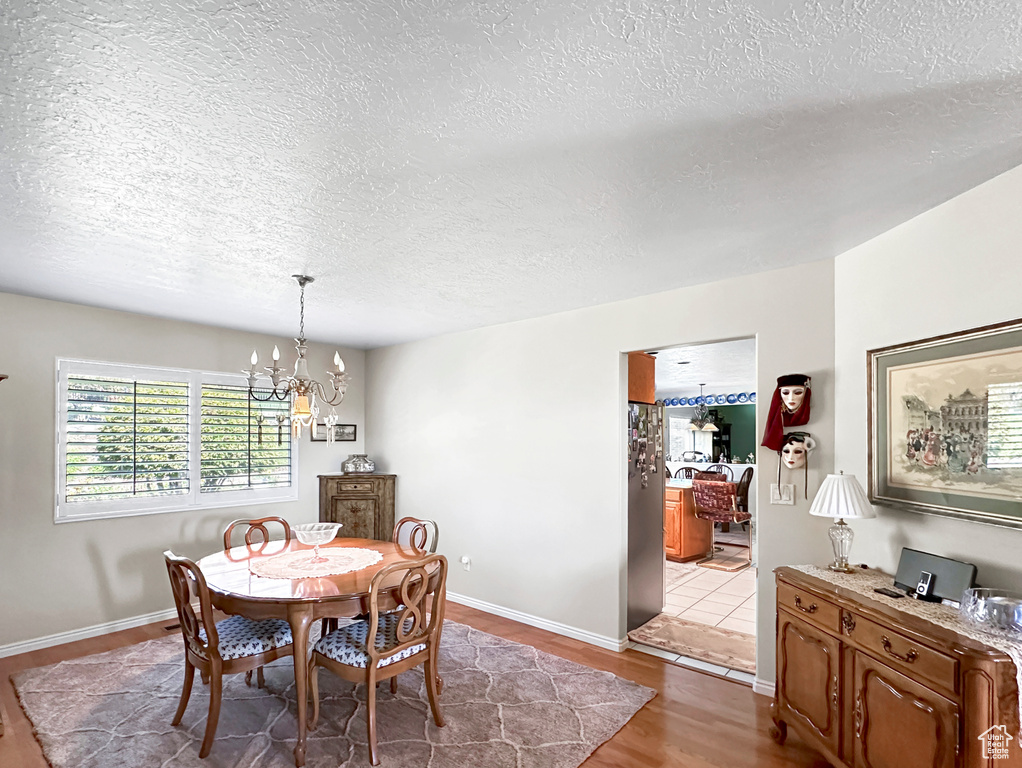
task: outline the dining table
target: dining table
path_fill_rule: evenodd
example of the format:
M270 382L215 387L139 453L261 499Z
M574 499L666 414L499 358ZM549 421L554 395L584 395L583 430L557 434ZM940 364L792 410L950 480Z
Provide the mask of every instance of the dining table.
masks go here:
M287 620L292 630L295 691L297 703L297 741L294 751L295 765L299 768L305 764L307 735L308 645L311 626L318 620L348 618L369 614L370 584L378 571L391 564L423 558L424 553L410 546L372 539L337 538L320 545L320 549L347 548L377 551L382 557L374 564L337 575L284 578L257 575L252 569L265 572L270 558L295 557L289 553L307 550L313 555L313 547L302 544L296 540L263 542L243 545L210 554L197 561L209 589L212 605L224 613L240 615L256 620L275 618ZM393 584L381 584L379 604L382 610L396 608L399 602L393 597L402 576L398 573Z

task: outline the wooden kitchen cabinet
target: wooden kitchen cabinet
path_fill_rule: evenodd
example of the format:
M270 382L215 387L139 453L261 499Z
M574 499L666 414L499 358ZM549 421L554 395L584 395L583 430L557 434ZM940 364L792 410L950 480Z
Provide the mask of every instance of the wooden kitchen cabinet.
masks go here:
M388 541L392 538L395 521L395 485L396 475L374 474L331 474L320 476L320 507L319 520L325 522L337 522L343 525L337 536L349 538L364 538Z
M692 489L669 485L665 487L664 504L664 546L667 559L676 562L683 562L708 556L712 548L712 522L694 517L695 507Z
M789 727L834 765L856 768L1022 768L1022 749L1012 740L1006 757L994 759L984 755L983 733L1003 725L1012 736L1020 731L1014 665L1007 655L980 642L951 631L907 610L901 610L789 567L777 570L777 678L772 712L774 740L783 744Z

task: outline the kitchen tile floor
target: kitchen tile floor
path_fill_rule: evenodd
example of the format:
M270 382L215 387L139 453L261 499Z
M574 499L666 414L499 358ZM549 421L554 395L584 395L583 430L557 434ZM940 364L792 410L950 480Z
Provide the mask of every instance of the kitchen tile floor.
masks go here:
M667 561L666 566L666 589L664 613L686 620L755 635L755 612L756 568L752 567L736 572L730 572L703 568L690 564L678 564ZM747 550L743 550L736 557L747 557Z

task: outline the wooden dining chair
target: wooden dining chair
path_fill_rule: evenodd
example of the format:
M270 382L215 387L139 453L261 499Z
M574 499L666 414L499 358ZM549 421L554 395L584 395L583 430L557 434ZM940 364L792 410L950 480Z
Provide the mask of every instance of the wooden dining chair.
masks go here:
M674 478L677 479L692 479L698 471L697 468L689 466L682 466L675 471Z
M263 688L264 682L262 667L273 660L293 654L292 635L289 622L279 619L254 620L235 615L215 623L208 587L202 572L195 563L168 550L164 554L185 647L185 674L181 698L171 725L180 725L189 700L196 668L210 683L210 700L205 733L198 756L203 759L209 754L217 726L222 697L223 675L258 670L258 685ZM194 597L198 600L198 614L193 603Z
M380 570L371 581L369 600L369 618L338 629L323 637L315 644L309 663L309 676L312 707L309 729L314 731L319 717L318 670L321 665L345 680L366 684L367 727L369 755L372 765L379 765L376 731L376 704L377 682L390 678L393 682L398 674L423 664L428 698L434 721L439 728L445 725L438 703L439 683L437 664L446 597L447 560L444 556L432 554L418 560L395 563ZM385 612L385 607L400 605L400 610Z
M244 543L250 547L256 544L255 537L257 533L260 537L259 546L260 550L271 539L266 523L275 523L281 525L283 529L285 542L289 542L292 538L292 530L289 524L285 519L275 516L256 519L237 519L231 522L224 531L224 551L231 549L232 533L236 527L247 526L244 536Z
M419 519L408 516L398 521L394 528L392 541L396 544L432 554L436 553L438 542L438 527L436 522L432 520Z
M707 467L705 471L717 473L725 475L728 481L733 481L734 479L733 471L729 466L722 464L714 464Z

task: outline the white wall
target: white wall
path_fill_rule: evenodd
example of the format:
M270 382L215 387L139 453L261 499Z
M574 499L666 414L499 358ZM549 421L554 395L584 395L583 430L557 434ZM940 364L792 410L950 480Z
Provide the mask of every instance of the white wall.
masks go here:
M434 518L440 526L440 550L452 558L450 591L615 640L625 636L626 571L624 351L754 336L758 339L757 389L767 398L780 374L803 371L814 378L813 420L807 427L820 441L810 477L811 490L833 466L833 264L829 261L781 270L368 352L367 420L373 427L366 447L381 469L397 474L397 514ZM827 560L826 522L809 516L799 487L800 502L791 508L760 505L759 677L772 680L774 618L773 567L786 563ZM769 481L776 471L776 454L759 450L758 498L768 498ZM800 321L795 333L784 309L796 298ZM472 571L464 572L456 562L462 554L473 558ZM759 408L760 434L768 411Z
M300 443L299 501L295 502L69 523L54 524L56 405L56 359L60 357L232 372L245 368L252 349L258 347L264 360L278 343L286 360L292 360L293 341L0 293L0 372L11 376L0 385L0 574L0 647L51 635L167 609L173 605L161 552L168 548L192 558L220 549L224 524L237 517L281 515L295 523L313 521L318 517L317 473L339 471L341 460L361 447L364 436L364 352L340 349L353 380L338 412L343 423L358 423L359 442L338 444L310 443L307 432ZM312 374L330 366L335 348L313 343L309 348Z
M1000 176L838 257L835 262L835 349L838 447L835 466L854 473L865 484L867 476L866 357L867 350L1022 317L1022 166ZM880 507L877 519L853 523L856 533L852 557L893 573L903 545L978 564L983 585L1022 589L1022 531Z

